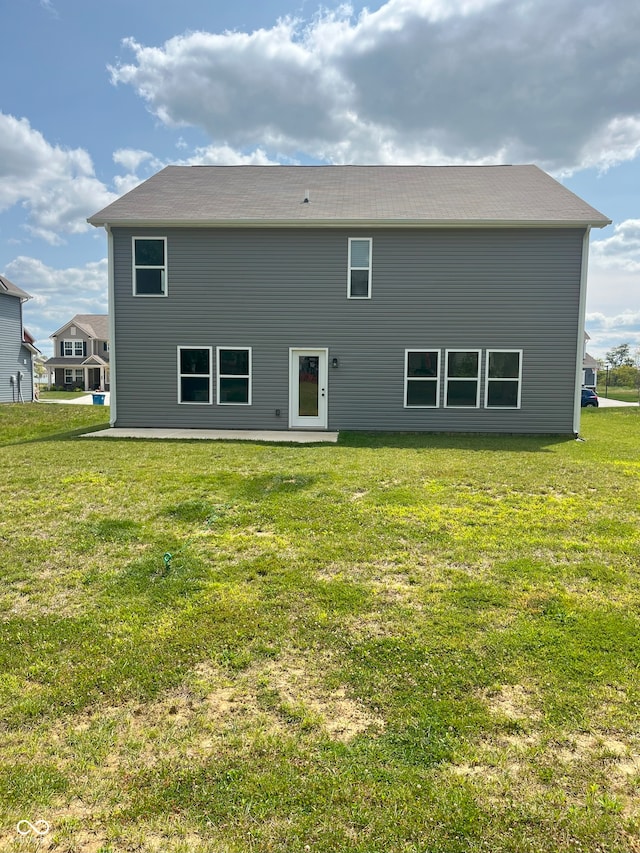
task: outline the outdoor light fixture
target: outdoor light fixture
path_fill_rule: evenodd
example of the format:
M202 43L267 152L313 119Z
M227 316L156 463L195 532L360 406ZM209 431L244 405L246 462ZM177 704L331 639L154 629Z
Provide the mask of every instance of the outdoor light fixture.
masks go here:
M332 360L332 368L338 368L338 363L339 365L338 359L337 357L333 357Z

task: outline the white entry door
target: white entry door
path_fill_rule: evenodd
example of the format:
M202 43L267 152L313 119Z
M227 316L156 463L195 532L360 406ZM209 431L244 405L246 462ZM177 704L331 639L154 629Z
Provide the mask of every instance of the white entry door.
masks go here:
M327 429L328 398L327 375L327 349L292 349L290 351L290 393L289 428L304 428Z

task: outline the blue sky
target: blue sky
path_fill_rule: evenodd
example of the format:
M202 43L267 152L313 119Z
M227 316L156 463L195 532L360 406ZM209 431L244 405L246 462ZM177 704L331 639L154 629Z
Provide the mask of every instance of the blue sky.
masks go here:
M0 0L0 30L3 36L3 73L0 77L0 271L34 297L25 307L25 323L46 355L51 351L48 336L76 313L103 313L108 309L105 232L88 227L85 218L167 164L312 163L537 163L614 221L607 229L592 234L587 314L591 353L599 357L620 342L640 349L640 50L640 5L637 1L551 0L393 0L350 4L304 0L237 0L182 0L178 3L159 0Z

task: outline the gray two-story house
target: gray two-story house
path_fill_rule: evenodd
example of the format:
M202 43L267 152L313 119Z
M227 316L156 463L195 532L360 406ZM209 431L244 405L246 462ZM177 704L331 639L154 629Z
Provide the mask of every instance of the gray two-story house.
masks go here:
M110 390L110 352L108 315L98 314L77 314L50 336L53 346L54 355L45 362L51 385L68 390Z
M34 398L34 357L39 355L39 351L34 345L34 340L24 327L23 323L22 306L31 296L4 276L0 276L0 402L32 402Z
M459 167L376 166L242 167L168 167L89 219L108 231L110 267L112 425L123 427L501 432L506 433L578 433L589 231L610 221L535 166Z

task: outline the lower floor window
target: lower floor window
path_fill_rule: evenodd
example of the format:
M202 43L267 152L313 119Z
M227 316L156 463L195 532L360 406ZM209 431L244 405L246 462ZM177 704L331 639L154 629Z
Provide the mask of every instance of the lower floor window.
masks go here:
M485 395L485 407L490 408L520 408L522 357L522 350L487 350L487 371Z
M446 350L446 372L445 405L449 407L478 408L480 401L479 389L480 385L480 350Z
M211 369L212 347L194 347L178 346L179 403L206 404L211 403Z
M84 384L84 373L83 369L79 369L65 368L64 373L64 384Z
M224 405L251 405L251 348L233 348L217 347L217 403Z
M440 351L424 350L406 350L405 355L405 407L438 407L439 368L440 358Z

